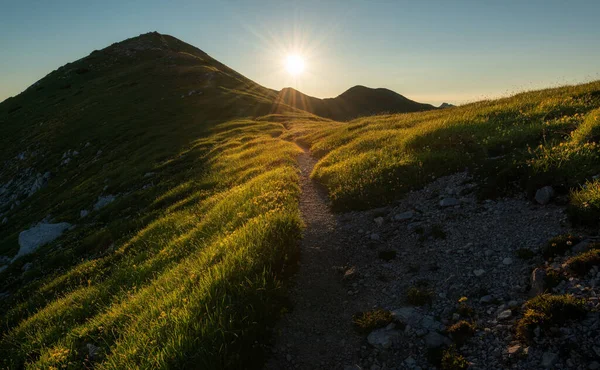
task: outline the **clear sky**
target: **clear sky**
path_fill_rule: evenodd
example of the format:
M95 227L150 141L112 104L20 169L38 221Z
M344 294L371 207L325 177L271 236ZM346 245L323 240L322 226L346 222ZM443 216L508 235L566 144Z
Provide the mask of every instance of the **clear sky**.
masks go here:
M264 86L275 89L291 86L316 97L332 97L357 84L389 88L415 100L436 104L443 102L462 103L524 90L600 79L600 0L542 1L538 0L408 1L399 0L339 1L234 0L224 1L105 0L101 1L73 0L0 0L0 101L17 94L52 70L117 41L151 31L169 34L198 47L213 57ZM281 65L288 53L302 54L306 65L305 72L294 78Z

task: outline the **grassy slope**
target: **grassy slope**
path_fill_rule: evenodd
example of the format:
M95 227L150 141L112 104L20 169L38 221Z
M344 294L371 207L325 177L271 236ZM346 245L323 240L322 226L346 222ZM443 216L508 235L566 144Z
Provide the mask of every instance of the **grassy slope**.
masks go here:
M524 93L507 98L491 101L483 101L459 107L420 113L365 117L343 124L324 122L291 124L287 135L309 146L314 154L322 158L313 172L313 177L328 186L335 209L361 209L388 203L410 190L419 187L436 177L469 167L480 175L484 184L483 196L496 196L513 187L526 188L531 196L537 188L546 185L554 185L559 192L567 193L600 172L599 149L597 145L598 109L600 105L600 82Z
M299 148L278 138L285 129L281 123L266 119L261 121L238 117L261 115L272 111L273 92L251 82L194 48L166 36L150 34L112 46L55 71L26 92L0 104L1 158L4 162L0 183L31 166L37 172L53 172L47 188L21 200L20 205L8 213L10 222L0 228L0 254L11 256L18 252L17 235L22 230L50 215L53 222L69 221L78 227L31 255L21 258L0 274L1 290L12 294L0 302L0 367L79 368L93 364L98 368L177 367L229 368L260 363L260 348L253 347L282 307L280 279L290 258L294 257L301 226L297 205L299 191L295 158ZM116 201L80 220L79 209L91 209L98 195L118 194ZM67 165L61 165L62 154L68 150L80 151ZM99 347L93 361L89 357L88 344ZM24 162L13 158L24 150L28 155ZM23 274L21 267L31 261L34 267ZM188 95L190 90L199 90L204 93Z

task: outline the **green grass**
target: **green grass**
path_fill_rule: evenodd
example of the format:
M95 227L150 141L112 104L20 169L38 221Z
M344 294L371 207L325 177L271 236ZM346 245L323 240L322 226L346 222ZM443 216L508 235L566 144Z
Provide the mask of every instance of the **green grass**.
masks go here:
M561 256L572 249L575 245L581 241L581 237L569 234L562 234L564 235L559 235L552 238L547 241L546 244L542 249L542 255L545 259L557 256Z
M301 149L280 137L286 130L283 123L271 118L251 119L271 111L273 92L253 83L200 52L167 40L175 50L167 52L146 50L129 57L115 56L115 49L102 50L50 74L38 86L0 104L1 159L13 164L15 155L23 150L45 154L2 169L0 182L5 182L25 166L53 173L47 188L26 199L9 214L10 223L0 226L0 254L16 255L18 232L46 217L77 224L77 228L31 255L21 258L0 274L0 290L12 293L0 303L0 368L182 368L189 367L216 368L262 367L262 346L272 324L287 303L283 283L298 255L297 244L302 227L298 206L299 188L296 158ZM116 201L80 220L79 210L91 209L99 194L118 194ZM62 152L77 149L80 155L61 167ZM206 71L215 73L215 87L202 85ZM87 344L98 346L98 355L89 359ZM68 72L93 64L86 74ZM20 268L29 261L34 267L24 275ZM191 89L202 89L203 95L186 96ZM310 120L309 114L286 115ZM66 80L71 87L61 88Z
M357 331L362 334L368 334L372 331L376 329L385 327L393 321L393 317L390 311L381 309L371 310L372 311L361 312L353 315L353 323Z
M573 257L567 260L566 264L568 269L572 271L576 274L582 276L586 274L595 266L600 266L600 249L598 245L595 245L593 249Z
M575 189L571 192L569 205L567 208L567 214L571 222L576 225L588 227L597 227L600 222L600 182L597 180L593 180L585 183L581 188Z
M582 318L586 313L585 299L578 299L570 295L556 295L544 294L528 300L524 306L525 311L523 317L517 322L516 327L517 337L523 340L529 340L533 338L535 329L547 330L552 326L561 325L571 320Z
M340 210L373 208L399 198L408 191L422 186L435 178L469 167L478 175L488 196L496 196L512 189L526 189L531 197L540 186L549 185L564 193L600 172L599 149L594 136L587 128L595 123L600 102L600 81L586 84L523 93L503 99L473 103L448 110L440 110L418 113L366 117L357 119L346 124L331 124L326 122L306 124L302 120L292 124L293 137L310 146L312 153L321 158L312 175L317 180L327 186L335 209Z
M304 145L320 160L311 177L327 186L335 210L361 209L387 203L441 176L470 166L480 181L482 193L490 195L526 189L531 196L538 187L552 184L559 194L571 194L571 209L585 208L600 199L591 180L600 170L597 124L600 105L600 82L525 93L499 100L479 102L447 110L359 118L348 123L333 122L275 102L277 92L259 86L195 48L165 35L151 34L98 51L54 71L25 92L0 104L0 183L6 183L27 168L39 173L52 172L48 186L31 196L21 196L19 205L8 211L9 223L0 226L0 254L12 257L18 252L18 233L49 216L55 222L69 222L78 226L34 253L16 261L0 274L0 290L11 294L0 302L0 368L33 368L260 368L270 327L286 305L285 281L298 255L297 244L303 226L298 209L299 185L296 157ZM531 302L531 325L544 325L551 318L579 311L579 304L562 297L564 311ZM356 320L370 328L390 323L389 312L367 313ZM422 285L407 290L407 301L417 304L431 303L431 291ZM79 210L91 210L99 195L117 194L116 201L80 220ZM444 228L433 224L430 235L435 238L445 238ZM80 154L61 166L63 152L77 150ZM96 356L89 358L88 344L99 347ZM552 256L563 252L566 242L549 252ZM21 268L29 261L33 267L25 274ZM14 159L21 151L28 153L24 160ZM139 41L151 46L137 51Z

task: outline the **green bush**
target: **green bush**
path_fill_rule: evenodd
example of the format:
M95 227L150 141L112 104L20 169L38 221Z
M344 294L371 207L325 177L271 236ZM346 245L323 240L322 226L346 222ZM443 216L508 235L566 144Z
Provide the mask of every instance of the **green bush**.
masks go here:
M551 238L542 249L542 254L544 258L549 258L554 257L560 255L564 255L568 251L575 245L581 241L580 237L569 234L564 234Z
M593 249L576 256L575 256L566 261L567 268L574 272L576 274L581 276L586 274L595 266L600 266L600 249Z
M516 327L517 337L522 340L530 340L533 336L535 328L546 329L552 326L563 324L569 320L582 318L586 313L585 299L577 299L571 295L556 295L544 294L528 300L525 305L525 312L523 316L517 323Z
M600 181L596 180L587 183L579 189L572 191L570 195L570 202L567 208L567 214L570 220L573 224L578 226L597 227L600 222Z
M475 334L476 328L473 324L467 321L461 320L448 328L448 332L451 337L454 341L459 347L463 345L470 338Z
M417 306L421 306L426 304L431 303L433 296L433 292L424 286L412 286L407 290L406 295L406 300L409 304Z
M443 352L441 363L441 369L446 370L463 370L468 369L469 365L468 361L453 348L449 348Z
M385 327L393 321L393 317L390 311L381 309L378 309L370 311L362 312L358 313L353 316L353 323L358 332L362 334L367 334L376 329Z

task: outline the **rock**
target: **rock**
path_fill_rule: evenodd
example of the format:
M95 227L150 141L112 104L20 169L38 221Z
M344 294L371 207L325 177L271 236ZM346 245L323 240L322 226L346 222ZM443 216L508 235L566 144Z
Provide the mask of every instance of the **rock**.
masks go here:
M344 280L342 281L348 282L354 280L357 276L358 275L355 267L351 267L345 271L342 279Z
M460 204L458 200L454 198L443 198L439 203L440 206L443 207L449 207L456 206Z
M394 216L394 220L399 221L403 221L408 220L414 217L414 212L412 211L407 211L403 212Z
M485 270L481 269L478 269L473 271L473 274L478 277L483 276L481 275L485 274Z
M29 271L33 266L34 265L30 262L26 263L22 266L22 271L25 272Z
M98 210L104 207L113 202L116 198L114 195L109 195L105 196L99 196L98 199L93 208L94 210Z
M480 303L488 304L492 302L493 301L493 297L491 295L487 295L480 298Z
M530 296L536 296L544 293L546 289L545 279L547 275L545 269L541 268L535 268L531 275L531 285Z
M35 179L28 192L28 196L31 196L39 190L46 186L47 182L47 180L49 177L49 173L48 171L48 176L44 175L38 174L37 178Z
M384 222L384 218L382 217L378 217L374 219L374 222L378 225L376 226L380 227L382 226Z
M409 325L413 327L419 327L421 322L422 316L415 308L411 307L403 307L398 309L391 311L393 317L397 320L401 322Z
M433 316L423 316L420 322L421 327L428 330L442 330L444 327L441 323L435 320Z
M592 240L588 239L586 239L573 246L572 250L573 254L578 254L583 253L589 250L591 245L592 245Z
M416 363L416 361L411 357L409 357L404 360L404 362L405 364L410 367L415 365Z
M88 210L81 210L80 213L80 218L83 218L88 216L89 212Z
M382 329L377 329L373 331L368 335L367 340L369 344L376 348L381 349L387 349L391 347L395 339L399 336L399 332L395 330L386 327Z
M7 269L8 267L8 265L2 265L4 266L0 266L0 273ZM1 295L0 298L2 298Z
M91 343L87 343L86 346L88 350L88 355L91 360L94 360L97 356L100 348Z
M551 199L554 195L554 191L552 187L550 186L546 186L537 190L535 195L535 199L538 204L544 205L549 203Z
M542 356L541 366L544 368L552 368L554 365L558 360L558 354L551 352L544 352Z
M600 363L596 362L598 361L594 361L592 362L588 365L588 369L593 370L595 370L600 369Z
M379 234L375 233L373 233L370 235L370 239L376 241L380 240L380 238Z
M507 353L509 357L517 357L523 354L523 348L518 344L510 346L509 346L507 350Z
M503 260L503 264L506 265L511 265L512 263L512 259L507 257L508 258L504 258Z
M20 248L18 254L13 259L13 261L20 257L34 252L37 248L54 240L61 236L63 232L72 226L71 224L65 222L61 223L51 224L45 223L41 223L27 230L23 231L19 235L18 240Z
M5 216L2 220L2 224L7 224L8 222L8 218L6 217Z
M146 178L154 176L156 174L153 172L148 172L146 173L145 173L143 177Z
M504 320L508 319L512 316L512 312L510 309L502 311L499 315L498 313L497 319L500 320Z
M450 345L451 341L447 338L440 334L436 332L432 331L427 334L424 338L425 343L426 347L432 349L441 347L445 345Z

